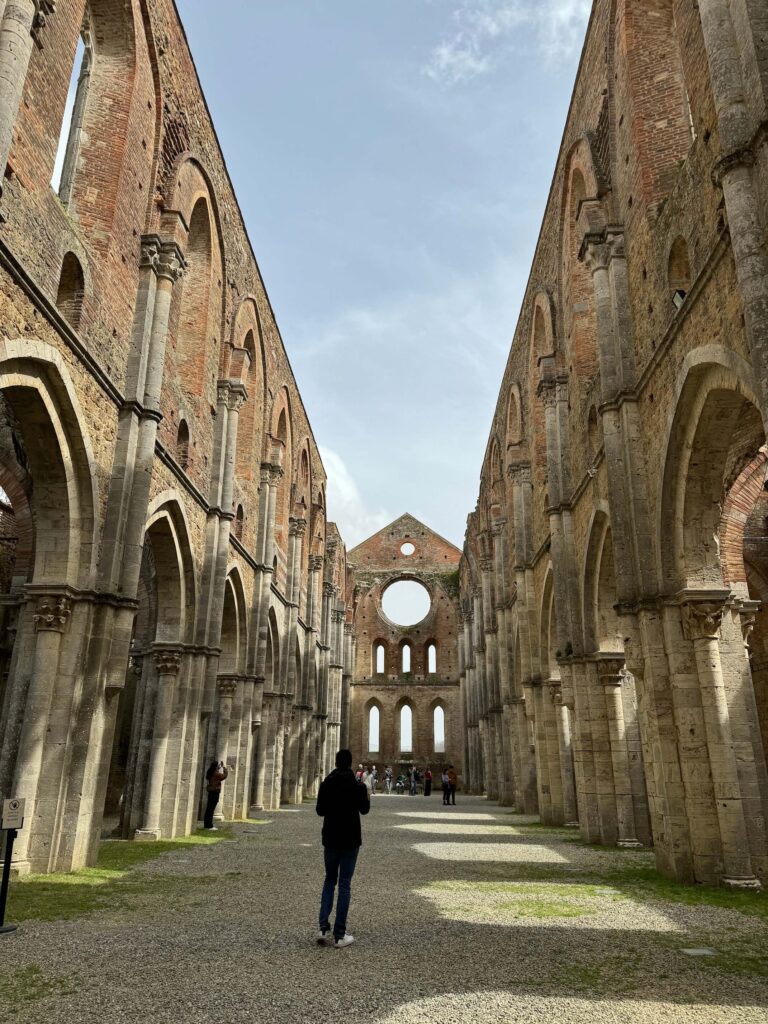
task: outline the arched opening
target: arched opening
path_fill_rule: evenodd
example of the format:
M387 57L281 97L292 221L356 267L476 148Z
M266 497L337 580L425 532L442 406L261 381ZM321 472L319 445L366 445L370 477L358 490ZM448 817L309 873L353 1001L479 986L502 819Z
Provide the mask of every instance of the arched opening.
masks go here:
M244 510L243 506L240 502L236 507L235 518L233 524L233 534L238 541L242 541L244 525Z
M519 393L517 385L513 385L510 391L508 399L507 416L507 444L514 445L518 444L522 438L522 422L520 406ZM541 312L537 308L537 314Z
M401 668L402 674L407 674L411 672L412 650L412 646L410 642L406 641L401 645Z
M93 60L93 50L90 8L86 7L80 34L78 41L66 100L64 114L55 158L51 184L64 206L68 206L72 195L72 190L83 130L86 104L89 90Z
M386 651L384 643L379 640L374 646L374 670L375 674L384 674L386 670Z
M201 197L196 202L192 212L185 254L186 270L183 280L176 343L177 362L184 389L190 394L199 395L203 388L206 359L210 346L209 329L212 277L212 229L210 212L207 200Z
M190 439L189 428L186 420L182 419L179 423L176 441L176 459L180 467L185 471L189 468L190 462Z
M601 447L600 426L596 408L593 404L589 409L587 428L588 445L590 462L595 463Z
M67 252L63 259L56 300L56 305L64 318L74 329L78 329L80 325L85 291L85 285L83 269L77 257L71 252Z
M433 675L437 673L437 647L434 641L427 644L427 668L428 674Z
M380 710L378 705L374 703L369 707L368 716L368 727L367 734L368 738L367 747L368 754L378 754L380 750Z
M444 753L446 745L445 736L445 712L443 707L439 704L435 706L433 713L433 749L435 753Z
M247 354L247 369L245 373L245 381L247 392L247 399L239 414L236 471L240 479L251 480L255 478L261 458L263 419L263 369L260 343L257 347L256 334L249 328L241 345Z
M399 722L399 745L400 753L413 753L413 714L411 706L406 702L400 707Z
M691 270L687 243L684 238L678 237L671 246L668 262L668 285L673 304L677 310L682 306L691 287Z

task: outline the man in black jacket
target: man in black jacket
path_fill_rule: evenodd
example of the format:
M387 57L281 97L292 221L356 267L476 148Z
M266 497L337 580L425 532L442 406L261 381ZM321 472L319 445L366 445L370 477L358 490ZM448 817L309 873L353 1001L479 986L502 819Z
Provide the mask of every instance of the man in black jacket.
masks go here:
M352 770L352 756L350 751L342 749L336 753L336 769L320 784L316 808L316 813L324 818L322 838L326 871L320 906L318 943L334 943L337 949L353 944L354 937L346 932L346 924L351 894L351 881L362 841L360 815L370 811L370 799L366 785L357 781ZM334 927L331 932L330 920L337 883L338 894Z

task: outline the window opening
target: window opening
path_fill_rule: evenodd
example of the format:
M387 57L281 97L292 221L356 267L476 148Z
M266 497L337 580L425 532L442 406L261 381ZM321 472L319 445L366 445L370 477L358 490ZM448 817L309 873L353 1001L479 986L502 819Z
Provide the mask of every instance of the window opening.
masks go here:
M437 666L436 647L435 643L430 643L427 648L428 674L436 674L437 670Z
M440 705L434 708L433 721L434 745L435 754L445 752L445 715L444 710Z
M382 596L382 609L387 618L393 623L400 626L411 626L423 620L429 612L431 605L431 597L426 587L422 584L414 580L401 580L396 581L387 587Z
M412 735L412 710L410 706L406 704L402 706L400 713L400 751L404 753L411 753L413 748Z
M177 460L182 469L186 470L189 465L189 429L186 421L182 419L179 424L177 436L177 441L176 450Z
M235 517L234 526L234 534L237 540L242 540L244 520L244 510L242 504L238 504Z
M376 705L372 705L369 711L368 732L368 753L379 753L380 714L379 709Z
M378 643L375 647L375 672L378 674L385 674L385 649L383 643Z
M415 546L409 542L401 544L400 551L404 556L410 556L414 554L415 550Z
M69 252L64 255L57 294L56 305L62 315L72 327L77 329L80 325L85 287L82 267L76 256Z
M70 204L83 130L85 111L93 63L93 52L89 13L87 8L77 46L67 97L51 182L52 186L65 206Z
M402 645L402 673L411 673L411 646L408 642Z

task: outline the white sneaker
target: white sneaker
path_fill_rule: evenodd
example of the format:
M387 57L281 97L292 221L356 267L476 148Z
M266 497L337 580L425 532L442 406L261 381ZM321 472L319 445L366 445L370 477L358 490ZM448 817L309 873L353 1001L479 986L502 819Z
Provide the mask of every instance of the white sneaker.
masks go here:
M351 945L354 941L354 937L350 934L346 933L342 938L335 941L334 945L337 949L345 947Z
M324 931L318 931L317 936L317 944L333 944L333 933L331 929Z

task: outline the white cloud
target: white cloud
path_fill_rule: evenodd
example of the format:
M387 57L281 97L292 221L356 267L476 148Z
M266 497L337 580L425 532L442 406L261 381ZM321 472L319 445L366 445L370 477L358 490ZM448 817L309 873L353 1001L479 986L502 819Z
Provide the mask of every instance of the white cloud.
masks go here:
M457 28L451 37L442 41L434 48L423 72L435 81L448 85L467 81L493 71L499 58L509 54L515 45L515 33L524 28L532 33L535 45L548 61L571 54L580 45L593 0L480 0L474 5L457 7L452 16Z
M338 525L342 538L349 549L375 533L395 518L382 509L374 511L367 507L356 483L343 459L334 450L320 446L320 454L327 472L328 508L329 519Z

